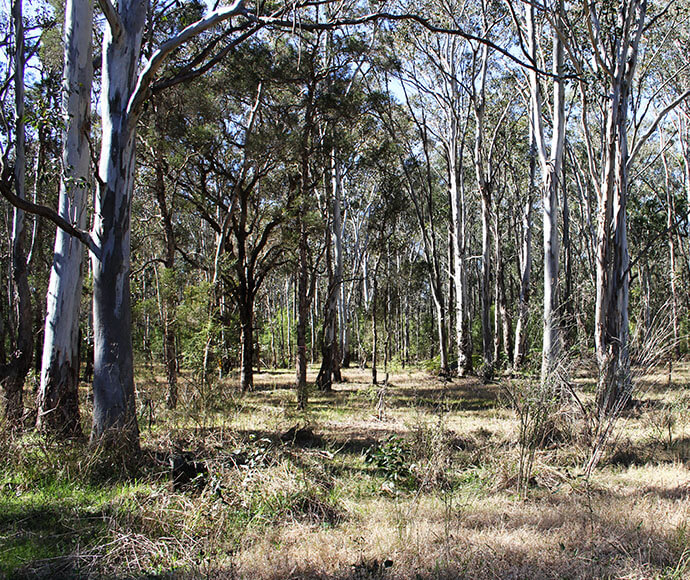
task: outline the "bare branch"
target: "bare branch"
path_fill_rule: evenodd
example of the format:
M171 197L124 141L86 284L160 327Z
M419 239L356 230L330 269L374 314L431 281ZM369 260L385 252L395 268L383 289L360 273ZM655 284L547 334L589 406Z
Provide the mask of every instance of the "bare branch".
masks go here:
M658 126L665 116L684 101L690 97L690 88L674 100L661 110L646 133L635 143L628 161L628 167L631 167L642 146L656 130Z
M25 200L17 196L14 192L10 181L6 179L0 179L0 194L12 205L23 211L46 218L68 234L79 240L93 253L98 256L100 251L88 232L77 228L51 208Z
M393 22L406 21L415 22L431 32L458 36L488 46L522 67L535 71L540 75L553 78L558 76L553 73L539 69L535 64L526 62L513 54L508 50L481 36L474 35L459 28L449 28L436 25L427 19L416 14L396 14L385 12L377 12L354 18L335 19L327 22L307 22L301 21L298 28L309 31L328 30L339 27L359 25L382 20L387 20ZM254 21L283 28L293 29L295 25L294 20L286 20L279 17L263 17L248 14L247 16ZM561 78L567 79L576 78L576 75L565 75Z

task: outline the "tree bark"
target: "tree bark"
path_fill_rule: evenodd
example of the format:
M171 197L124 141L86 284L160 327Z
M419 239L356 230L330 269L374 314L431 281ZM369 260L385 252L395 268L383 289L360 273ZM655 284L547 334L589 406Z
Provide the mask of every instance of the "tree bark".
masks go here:
M37 426L40 430L64 436L82 436L78 395L79 373L79 319L83 274L83 244L59 228L56 233L53 262L48 289L40 388L38 398ZM62 115L64 124L62 173L60 185L59 214L80 229L84 229L86 222L86 201L91 189L90 172L90 147L89 143L91 90L93 74L92 43L93 8L90 0L68 0L65 9L65 43L62 100Z
M120 448L138 450L138 426L136 421L131 330L130 265L130 214L134 183L136 116L131 115L128 106L136 85L142 36L148 7L146 0L123 0L118 3L119 30L107 25L103 40L103 82L101 102L102 140L99 168L99 184L94 206L94 222L92 236L98 246L98 252L91 254L94 286L93 311L94 345L94 402L92 442Z
M531 279L532 257L532 217L531 219L536 167L536 147L533 134L534 129L530 123L529 179L526 200L523 206L521 236L521 245L519 265L520 273L520 289L518 307L518 317L515 332L513 366L517 369L522 368L527 351L527 328L529 312L529 306Z
M453 233L452 237L453 271L455 291L456 345L458 359L457 370L458 376L464 376L472 372L471 342L468 309L468 297L466 248L466 218L464 185L457 162L462 160L462 153L458 152L459 130L457 116L457 112L453 111L451 119L451 134L448 140L448 163L451 209L452 229Z
M247 392L253 390L254 337L253 326L253 313L254 309L253 298L248 297L242 303L238 304L240 317L241 351L241 361L240 382L242 391Z
M317 388L322 391L331 391L337 360L337 312L338 288L336 279L337 273L333 269L330 246L330 234L326 235L326 257L329 280L326 298L324 302L324 318L321 350L322 358L321 366L316 381Z
M308 289L309 283L308 252L308 243L306 226L300 217L299 222L299 242L298 299L296 336L297 346L296 360L297 404L299 409L306 408L308 401L307 370L306 333L306 328L309 311Z
M539 80L534 69L529 72L531 121L541 168L542 183L544 274L543 331L541 380L543 385L549 381L558 362L561 350L558 304L559 270L558 191L562 164L565 130L565 85L561 76L563 68L564 52L559 32L563 7L563 0L557 0L554 5L556 22L552 35L552 68L554 73L553 96L553 128L550 149L548 154L542 119L542 101ZM537 42L535 26L535 7L529 4L526 8L526 21L530 55L533 61L537 62Z
M12 248L12 256L13 288L18 312L15 348L8 365L0 371L0 375L5 393L5 418L10 428L18 428L22 427L23 411L23 390L26 377L30 369L33 352L33 315L30 290L28 280L25 244L25 212L15 207L13 215L11 244ZM25 59L23 17L21 0L15 0L13 7L13 17L15 29L15 68L14 72L15 84L15 158L14 175L16 196L21 199L25 199L25 125L24 102L24 75Z

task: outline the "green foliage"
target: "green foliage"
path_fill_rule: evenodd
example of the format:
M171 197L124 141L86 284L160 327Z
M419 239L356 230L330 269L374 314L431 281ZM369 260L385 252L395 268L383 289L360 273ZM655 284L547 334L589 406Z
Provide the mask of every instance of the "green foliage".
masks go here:
M384 477L388 481L393 482L404 487L407 487L414 482L411 470L411 455L409 446L402 438L395 436L390 436L383 443L372 446L366 452L364 458L366 463L375 467Z

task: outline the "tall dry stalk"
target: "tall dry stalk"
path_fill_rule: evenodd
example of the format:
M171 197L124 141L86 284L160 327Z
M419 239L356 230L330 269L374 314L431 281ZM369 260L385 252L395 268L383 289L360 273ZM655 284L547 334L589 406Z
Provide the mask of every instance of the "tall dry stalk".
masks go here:
M674 331L671 304L668 302L657 311L645 332L634 332L630 345L631 368L629 382L625 376L618 379L629 383L629 387L618 391L618 396L611 406L599 405L594 411L591 418L593 426L590 453L585 469L585 478L589 477L600 461L612 437L617 422L636 394L640 394L641 377L649 374L649 370L665 363L673 353L680 338L674 338ZM607 401L608 397L597 391L595 401ZM600 389L603 382L599 381Z

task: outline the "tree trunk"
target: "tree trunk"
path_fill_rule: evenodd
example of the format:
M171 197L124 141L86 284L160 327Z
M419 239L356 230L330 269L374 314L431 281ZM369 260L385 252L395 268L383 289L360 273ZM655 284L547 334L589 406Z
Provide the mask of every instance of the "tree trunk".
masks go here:
M527 350L527 329L529 310L532 258L531 242L532 234L531 216L536 167L536 146L534 142L533 129L530 124L529 181L528 185L527 198L523 206L522 219L522 239L520 255L520 290L518 308L518 318L515 331L515 343L513 362L514 368L518 369L523 365Z
M33 317L30 290L28 280L25 246L25 213L15 207L13 216L12 233L12 262L14 289L18 313L16 341L15 348L8 365L0 373L5 393L5 418L10 428L20 428L23 417L23 390L26 377L30 369L33 352ZM24 103L24 36L22 6L21 0L15 0L13 7L13 16L15 27L15 105L16 133L14 178L16 196L25 200L25 126Z
M559 359L561 349L558 304L559 258L558 208L558 190L562 164L565 129L565 86L561 76L563 68L564 52L558 29L561 25L560 18L563 11L563 2L558 0L556 4L557 20L552 35L552 68L555 75L553 89L553 128L550 149L548 154L542 119L542 101L539 80L535 71L529 71L531 120L541 167L542 183L544 274L543 331L541 380L543 385L550 379ZM537 42L534 19L535 6L529 5L526 9L526 20L530 54L535 63L537 56Z
M94 290L93 309L94 345L94 404L92 441L120 448L138 450L138 426L136 421L131 330L130 266L130 213L134 182L136 120L128 110L129 99L134 90L138 69L142 34L146 18L147 4L146 0L123 0L117 5L121 27L114 38L111 26L106 27L103 40L102 130L103 134L99 167L100 181L94 205L94 223L92 236L98 246L98 254L91 252Z
M621 95L620 87L616 87L612 109L608 112L606 140L604 181L601 185L598 213L595 327L595 342L600 374L599 380L598 407L603 414L610 414L629 396L631 387L628 342L629 256L628 252L626 211L627 199L627 136L625 124L627 115L621 114L627 107L622 101L627 99L627 95Z
M491 320L490 315L491 304L490 293L490 253L491 249L490 240L490 220L491 212L490 205L491 195L488 190L488 186L484 186L481 192L482 234L482 251L481 274L480 290L481 296L481 314L483 361L485 369L485 375L490 376L493 372L494 361L492 357L492 349L493 345Z
M163 159L157 159L153 162L156 176L155 190L161 216L165 249L162 301L162 315L164 358L168 390L167 390L166 405L168 409L176 409L178 397L177 386L177 359L175 341L175 295L177 290L175 282L174 262L175 258L175 239L172 216L167 203L165 187L165 168Z
M471 343L469 318L468 313L467 263L466 258L466 219L464 187L458 166L458 159L462 160L462 155L458 153L458 124L454 113L451 125L451 135L449 139L448 168L449 172L452 228L453 232L452 238L453 270L456 303L455 310L455 317L456 345L458 360L457 368L458 376L464 376L472 372Z
M676 357L680 358L679 320L678 311L677 275L676 266L675 235L673 226L675 217L675 204L670 179L670 175L666 153L662 152L662 158L665 174L665 181L667 216L667 240L669 256L669 280L671 291L671 310L673 334L673 351Z
M321 351L322 357L321 366L315 383L320 391L330 391L332 388L337 360L337 351L336 334L337 304L336 289L334 284L331 281L328 286L328 294L324 306L324 322Z
M300 409L305 409L308 402L307 373L306 332L307 319L309 312L308 287L309 283L308 256L308 244L306 226L300 218L299 259L298 284L298 306L296 336L297 345L296 372L297 402Z
M377 293L378 283L376 277L374 277L371 301L372 342L372 353L371 357L372 361L371 373L372 377L372 385L378 385L377 372L377 362L378 342L377 319Z
M253 390L254 337L253 326L253 321L254 301L253 296L248 295L238 304L240 319L241 347L241 364L240 383L242 392L247 392Z
M341 382L340 364L344 357L344 347L346 328L345 286L343 282L344 263L343 248L343 239L344 227L342 215L343 177L340 165L337 161L334 148L331 152L331 167L333 202L332 207L333 219L332 226L334 246L334 259L335 263L333 281L337 313L337 317L334 324L338 332L334 333L332 355L334 360L332 372L334 380Z
M79 319L83 274L83 247L80 241L58 228L56 233L54 255L48 290L40 388L38 398L37 427L41 430L65 436L82 436L78 395L79 371ZM67 0L65 12L65 49L62 104L62 114L64 123L62 172L60 187L59 214L81 230L86 226L86 201L90 188L90 147L89 143L91 90L93 73L92 58L92 35L93 9L90 0Z

